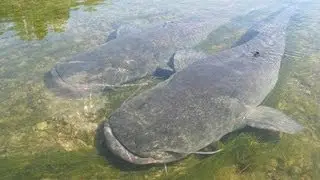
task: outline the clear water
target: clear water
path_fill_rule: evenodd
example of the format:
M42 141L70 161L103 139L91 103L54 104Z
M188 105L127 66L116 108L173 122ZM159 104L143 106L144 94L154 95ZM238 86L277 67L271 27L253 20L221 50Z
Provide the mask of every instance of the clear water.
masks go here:
M161 1L91 0L40 0L36 1L12 0L1 0L0 5L0 176L4 179L320 179L320 18L320 3L315 0L305 1L248 0L180 1L165 0ZM216 22L216 28L204 42L198 46L212 53L229 47L254 23L266 17L286 3L301 3L299 13L294 17L288 30L286 53L283 59L279 82L264 104L281 110L305 126L304 132L296 135L280 134L280 140L273 142L274 133L245 130L236 133L218 143L225 151L213 156L200 157L192 155L184 160L168 165L168 173L165 173L163 166L137 166L125 163L113 157L100 156L98 152L102 154L97 129L100 123L129 96L153 85L159 82L151 79L148 86L141 88L123 88L118 91L76 100L57 97L43 85L43 75L59 61L76 54L98 46L106 41L109 34L122 24L133 24L141 26L149 24L182 19L188 17L212 17Z

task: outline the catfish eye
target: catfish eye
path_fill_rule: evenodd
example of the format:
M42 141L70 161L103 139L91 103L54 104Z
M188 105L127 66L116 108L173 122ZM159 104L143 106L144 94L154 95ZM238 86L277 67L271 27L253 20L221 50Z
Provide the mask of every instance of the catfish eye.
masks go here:
M257 51L253 53L254 58L255 57L259 57L260 55L259 51Z

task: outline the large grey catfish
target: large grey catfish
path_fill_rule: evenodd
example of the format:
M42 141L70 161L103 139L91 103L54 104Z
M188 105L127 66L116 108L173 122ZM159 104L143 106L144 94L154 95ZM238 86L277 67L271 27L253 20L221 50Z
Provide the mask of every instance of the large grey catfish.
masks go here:
M267 95L274 87L277 81L280 64L285 47L285 35L287 24L295 9L291 7L285 9L267 23L254 28L248 31L252 36L246 35L247 40L242 40L243 44L193 63L175 74L167 80L123 103L109 118L104 125L104 133L108 148L116 155L129 162L137 164L164 163L178 160L207 146L212 143L217 141L226 134L240 128L247 126L289 133L295 133L301 131L303 127L281 112L272 108L260 105Z
M166 73L174 73L170 61L178 50L191 48L207 37L212 30L217 27L219 23L212 20L204 19L200 19L189 18L191 19L181 21L169 22L135 31L127 32L120 36L90 51L73 57L66 61L59 63L46 74L45 79L46 85L54 91L61 95L68 96L72 96L85 95L93 92L98 92L109 87L120 86L131 81L133 81L148 75L159 72L156 68L161 69Z

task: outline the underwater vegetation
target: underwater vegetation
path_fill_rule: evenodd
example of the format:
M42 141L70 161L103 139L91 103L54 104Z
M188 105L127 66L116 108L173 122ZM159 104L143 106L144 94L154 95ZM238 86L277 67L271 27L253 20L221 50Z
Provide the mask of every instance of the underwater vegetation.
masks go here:
M116 179L119 173L115 170L110 168L105 160L97 156L95 152L85 151L69 152L65 152L61 150L52 150L44 153L26 157L26 156L11 158L1 158L0 172L2 179L39 179L43 178L52 179L99 179L103 178L108 177L108 179ZM77 167L76 169L73 167Z
M228 135L212 148L221 148L225 150L212 156L200 156L192 155L184 160L168 165L167 175L162 165L156 166L138 167L127 164L118 164L108 160L97 152L96 145L96 131L98 124L124 101L161 80L147 79L148 85L141 87L130 87L107 93L99 97L93 96L84 99L74 100L57 98L46 89L42 83L42 74L52 67L54 60L45 58L28 62L26 66L21 62L12 61L8 67L0 66L0 173L1 179L171 179L282 179L294 179L315 180L320 179L320 57L319 49L320 45L320 21L314 18L320 16L319 5L310 3L303 7L300 14L294 18L288 34L286 52L284 56L279 82L264 104L281 110L305 126L304 132L296 135L288 135L256 130L244 130ZM213 52L229 47L246 31L247 25L236 27L228 24L221 27L207 39L218 39L214 42L204 41L201 47ZM29 30L23 24L24 20L20 18L14 25L9 27L21 26L21 38L32 39L44 38L45 34L36 33L35 29L45 29L53 25L62 28L67 18L59 25L58 19L53 21L53 17L64 17L56 15L48 15L35 8L40 6L34 5L35 12L52 20L39 20L39 27L34 23L37 16L26 13ZM1 1L0 17L13 18L14 14L12 9L2 7L12 7L14 1ZM263 12L257 12L251 16L244 18L240 24L256 20L263 18ZM43 1L56 6L70 1ZM58 8L57 12L68 12L63 8ZM10 70L14 67L19 68L17 73ZM21 6L17 3L25 1L15 1L15 6ZM37 56L33 54L27 57L31 59ZM23 71L25 67L33 72ZM67 8L75 7L72 3Z

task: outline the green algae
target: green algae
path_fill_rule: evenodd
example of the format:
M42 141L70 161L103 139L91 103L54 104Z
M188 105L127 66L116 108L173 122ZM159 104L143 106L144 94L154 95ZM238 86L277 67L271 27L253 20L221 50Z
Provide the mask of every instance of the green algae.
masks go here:
M109 167L106 161L102 158L96 155L96 152L92 151L88 151L66 152L62 150L52 150L39 154L35 154L31 156L17 156L14 158L0 158L1 164L0 173L2 178L7 179L104 179L106 176L109 179L116 179L119 175L118 171Z
M231 138L225 143L219 146L225 150L200 162L178 174L171 174L165 178L168 179L297 179L301 178L310 179L316 179L311 172L316 172L316 169L313 169L312 161L314 160L309 151L305 149L311 150L315 155L320 151L307 142L288 135L282 135L280 142L262 142L256 135L249 133L241 133L236 136Z

